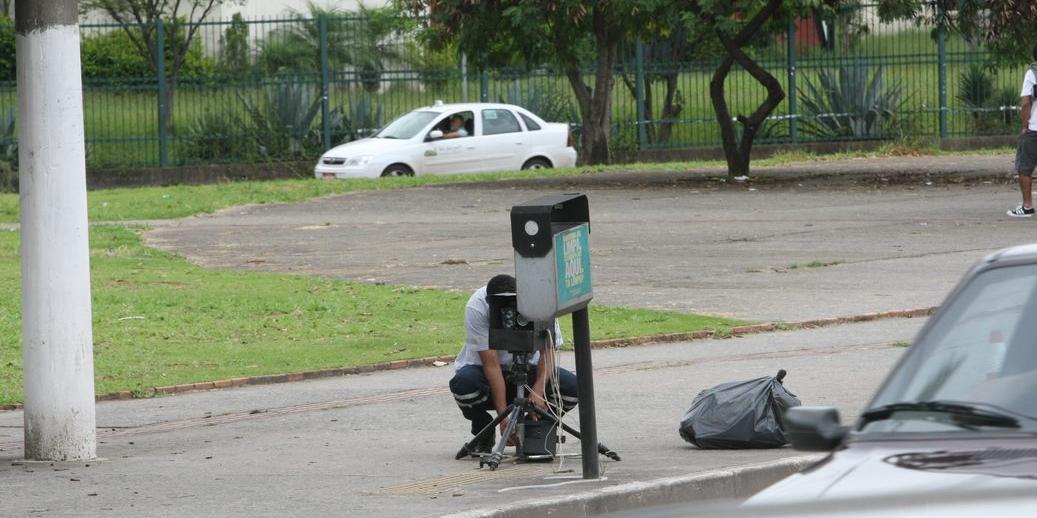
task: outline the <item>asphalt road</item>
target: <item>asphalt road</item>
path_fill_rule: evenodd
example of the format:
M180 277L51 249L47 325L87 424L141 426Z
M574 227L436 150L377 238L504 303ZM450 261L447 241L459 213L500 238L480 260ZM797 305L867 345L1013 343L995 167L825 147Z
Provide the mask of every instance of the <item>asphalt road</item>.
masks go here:
M698 391L722 382L772 375L780 368L787 369L786 386L808 404L837 406L847 422L855 418L888 369L905 350L897 342L910 339L924 319L899 319L818 329L755 335L741 338L594 351L599 439L622 455L622 462L602 461L605 480L579 483L580 460L569 457L563 463L515 465L506 462L496 473L478 469L476 460L453 461L454 453L468 437L468 427L446 389L452 367L422 368L294 383L187 394L163 398L98 403L99 461L87 463L26 463L21 460L21 412L0 412L0 516L430 516L576 492L612 485L734 467L802 454L789 449L736 451L699 450L683 442L676 431L681 417ZM559 449L563 453L579 453L579 443L571 438ZM565 354L561 364L572 369L572 356ZM565 419L578 426L576 412Z
M792 321L937 305L971 264L990 251L1033 240L1035 221L1008 219L1003 212L1018 202L1013 186L996 183L876 186L852 185L831 189L816 185L683 185L681 173L638 174L620 182L617 175L588 176L540 182L507 182L356 193L295 204L235 208L213 216L186 219L148 232L146 242L205 266L322 275L373 282L468 290L478 287L496 273L513 271L509 213L511 205L548 193L578 191L588 194L591 206L593 279L596 303L699 312L758 320Z

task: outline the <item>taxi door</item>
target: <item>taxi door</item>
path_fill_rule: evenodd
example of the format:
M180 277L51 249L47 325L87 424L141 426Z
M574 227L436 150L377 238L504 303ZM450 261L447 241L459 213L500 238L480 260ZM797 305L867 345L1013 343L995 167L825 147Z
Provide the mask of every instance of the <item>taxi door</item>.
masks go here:
M427 136L423 146L424 170L425 174L450 174L486 170L480 167L480 160L478 154L478 136L471 135L463 137L433 139ZM433 127L438 129L453 114L449 114L437 122ZM462 115L468 120L472 120L472 112L463 112Z

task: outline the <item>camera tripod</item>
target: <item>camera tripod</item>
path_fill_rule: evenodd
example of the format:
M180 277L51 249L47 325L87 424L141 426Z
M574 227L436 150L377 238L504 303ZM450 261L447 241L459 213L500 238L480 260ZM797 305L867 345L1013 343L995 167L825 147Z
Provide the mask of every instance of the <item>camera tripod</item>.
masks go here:
M542 420L559 425L562 429L578 439L582 439L579 431L562 422L558 418L534 405L531 399L527 398L525 392L530 366L527 361L527 353L516 353L505 375L505 382L516 387L516 396L507 408L475 435L469 442L465 443L455 456L458 460L470 455L483 437L495 433L495 429L504 419L508 419L508 423L503 434L496 444L491 453L483 453L480 459L480 467L486 465L493 471L499 466L504 456L503 451L521 419L528 414L535 414ZM600 442L596 445L598 453L616 461L620 461L620 455ZM518 437L519 457L522 461L522 442L526 438Z

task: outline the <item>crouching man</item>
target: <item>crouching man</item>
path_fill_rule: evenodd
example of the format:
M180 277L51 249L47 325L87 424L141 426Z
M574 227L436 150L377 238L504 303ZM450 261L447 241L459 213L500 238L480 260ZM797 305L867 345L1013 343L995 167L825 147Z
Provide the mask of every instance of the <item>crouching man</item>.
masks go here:
M489 412L493 410L500 416L516 396L516 387L506 384L503 373L512 363L513 358L509 352L489 349L489 306L486 296L515 292L515 278L509 275L497 275L470 297L465 310L466 341L455 361L455 374L448 385L464 417L471 422L471 433L475 435L493 420ZM528 384L531 390L527 391L533 404L547 412L550 404L556 416L569 411L577 404L577 377L571 371L557 368L558 377L550 375L556 370L555 350L562 345L560 327L555 319L554 348L548 348L531 356L529 362L537 368L529 374ZM474 457L491 452L496 440L494 433L485 436L471 452ZM508 422L505 418L500 424L501 433L506 429ZM557 391L552 384L557 379Z

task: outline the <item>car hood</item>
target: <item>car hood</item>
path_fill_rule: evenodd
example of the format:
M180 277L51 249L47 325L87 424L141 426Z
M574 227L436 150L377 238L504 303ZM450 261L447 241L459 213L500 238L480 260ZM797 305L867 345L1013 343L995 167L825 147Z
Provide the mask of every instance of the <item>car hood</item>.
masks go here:
M347 158L364 155L377 155L382 154L403 148L413 143L409 140L371 138L366 138L337 146L324 153L324 156Z
M746 503L751 505L811 499L831 499L856 498L885 494L988 489L1037 488L1037 439L1002 438L985 440L856 442L831 455L817 465L785 479L757 494Z

